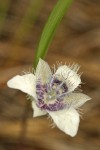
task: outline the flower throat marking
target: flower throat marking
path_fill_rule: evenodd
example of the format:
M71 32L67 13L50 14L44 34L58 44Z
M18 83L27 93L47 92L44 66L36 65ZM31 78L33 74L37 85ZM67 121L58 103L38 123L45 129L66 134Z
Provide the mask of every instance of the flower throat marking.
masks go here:
M64 102L64 97L66 96L68 89L66 84L64 80L63 82L54 77L52 77L48 83L44 84L42 84L41 79L38 79L37 81L36 88L37 100L38 98L37 106L43 110L44 109L51 111L57 111L65 108L66 104Z

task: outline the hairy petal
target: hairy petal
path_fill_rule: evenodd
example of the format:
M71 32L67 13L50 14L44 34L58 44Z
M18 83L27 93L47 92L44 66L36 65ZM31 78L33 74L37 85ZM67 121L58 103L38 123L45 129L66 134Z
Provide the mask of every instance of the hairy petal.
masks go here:
M66 104L70 107L72 107L77 108L81 106L87 101L91 99L90 97L82 93L72 93L70 94L65 97Z
M22 76L18 75L17 75L11 79L7 82L8 87L21 90L21 91L26 93L30 95L36 99L36 81L35 77L31 72L30 74L26 74Z
M52 118L54 122L60 130L61 130L65 133L73 137L77 134L78 127L79 125L79 121L80 121L78 112L74 109L70 109L66 110L68 109L63 109L63 110L52 112L48 112L49 114Z
M36 74L35 72L36 79L42 79L40 80L44 83L47 83L49 80L52 74L49 66L48 63L47 64L44 60L40 59L39 58L39 62L36 69Z
M78 75L76 69L77 71L76 65L75 68L73 66L72 69L69 67L65 65L62 66L60 66L57 70L55 74L59 79L60 77L60 80L65 80L68 87L68 92L70 92L74 91L74 89L78 87L78 86L81 82L80 76Z
M46 111L43 110L43 111L39 108L37 107L35 102L33 100L32 103L32 107L34 111L33 113L33 117L35 117L42 116L46 114Z

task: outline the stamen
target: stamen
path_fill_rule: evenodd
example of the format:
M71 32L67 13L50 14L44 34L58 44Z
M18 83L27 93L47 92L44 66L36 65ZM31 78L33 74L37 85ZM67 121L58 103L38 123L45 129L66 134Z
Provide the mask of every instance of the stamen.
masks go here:
M56 76L52 76L49 81L50 82L43 85L40 79L37 80L36 89L37 99L38 97L37 105L39 108L44 109L51 111L55 111L59 110L64 109L66 104L65 104L63 100L64 100L65 95L66 95L68 90L67 86L65 82L65 80L61 81L56 78L54 77Z
M66 81L64 81L57 87L56 91L58 91L64 83Z
M65 93L58 95L57 94L57 98L64 96L68 93L66 91Z
M54 81L54 77L55 76L51 77L49 86L51 90L53 82Z

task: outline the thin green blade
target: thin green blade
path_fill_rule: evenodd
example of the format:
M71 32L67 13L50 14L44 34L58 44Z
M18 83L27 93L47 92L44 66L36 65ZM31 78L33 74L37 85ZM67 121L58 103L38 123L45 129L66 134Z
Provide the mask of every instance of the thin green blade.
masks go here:
M36 50L35 60L34 65L34 67L36 67L38 62L39 58L44 58L48 50L48 48L53 38L55 32L62 19L64 15L68 10L73 0L58 0L57 4L56 5L51 13L45 26L42 33L38 47Z

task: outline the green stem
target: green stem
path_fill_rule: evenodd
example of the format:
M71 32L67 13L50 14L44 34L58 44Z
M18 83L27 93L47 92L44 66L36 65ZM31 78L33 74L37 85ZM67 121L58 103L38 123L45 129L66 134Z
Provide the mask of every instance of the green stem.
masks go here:
M38 47L36 50L35 60L34 63L34 67L36 68L39 58L43 58L44 59L46 54L48 50L48 48L53 38L55 32L62 19L64 15L68 10L73 0L58 0L58 1L51 13L45 26L42 33Z

